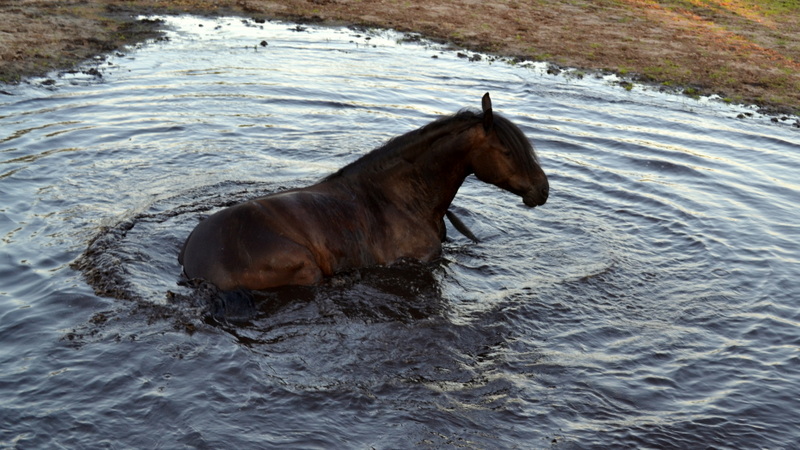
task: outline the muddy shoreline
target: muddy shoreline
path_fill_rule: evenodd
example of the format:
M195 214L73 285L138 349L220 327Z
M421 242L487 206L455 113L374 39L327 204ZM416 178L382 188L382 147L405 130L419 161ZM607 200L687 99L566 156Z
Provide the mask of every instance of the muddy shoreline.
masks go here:
M166 3L153 0L114 1L100 0L38 1L34 0L0 1L0 83L15 83L56 71L70 71L98 55L110 53L147 40L160 38L161 23L139 17L158 14L236 15L261 20L277 19L311 23L387 28L418 33L427 38L450 43L471 50L525 60L548 61L556 67L572 67L591 72L614 72L631 81L646 83L691 96L717 94L726 102L758 105L763 113L775 116L800 113L800 33L800 6L770 7L771 1L755 2L608 0L590 2L436 1L419 0L400 3L387 0L365 3L354 0L185 0Z

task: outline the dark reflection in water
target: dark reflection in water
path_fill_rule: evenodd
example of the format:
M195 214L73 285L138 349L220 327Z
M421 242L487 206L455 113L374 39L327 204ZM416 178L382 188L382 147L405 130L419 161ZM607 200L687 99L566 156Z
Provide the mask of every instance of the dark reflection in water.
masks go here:
M396 45L396 33L314 28L299 33L291 24L171 17L172 39L102 63L103 80L80 74L60 78L54 85L6 87L13 95L0 98L0 390L0 447L403 448L424 446L482 448L789 448L800 439L793 411L800 410L800 317L797 306L800 266L797 168L800 164L798 131L765 118L736 119L746 108L661 94L637 87L629 92L594 77L550 77L542 64L513 64L488 58L472 63L434 45ZM224 294L181 277L177 251L197 221L223 207L256 196L314 182L390 138L464 107L477 107L483 92L491 91L496 109L520 125L536 146L553 188L547 206L530 210L508 193L468 178L453 209L481 241L476 244L451 229L442 260L427 265L411 262L341 274L316 287Z

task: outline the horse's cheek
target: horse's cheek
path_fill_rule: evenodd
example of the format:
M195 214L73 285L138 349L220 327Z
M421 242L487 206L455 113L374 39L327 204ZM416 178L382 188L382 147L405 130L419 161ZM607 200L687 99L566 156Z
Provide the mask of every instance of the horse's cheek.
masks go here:
M474 166L474 171L477 178L486 183L493 184L497 184L501 181L499 180L497 166L485 158L478 158Z

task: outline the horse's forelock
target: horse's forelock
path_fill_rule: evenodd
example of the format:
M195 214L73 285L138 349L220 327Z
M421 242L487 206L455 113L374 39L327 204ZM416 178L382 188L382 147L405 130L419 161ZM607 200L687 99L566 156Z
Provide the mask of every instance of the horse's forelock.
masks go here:
M494 121L494 126L501 143L506 147L524 164L528 165L531 161L538 165L539 162L538 157L532 145L521 129L509 120L499 115L495 114Z

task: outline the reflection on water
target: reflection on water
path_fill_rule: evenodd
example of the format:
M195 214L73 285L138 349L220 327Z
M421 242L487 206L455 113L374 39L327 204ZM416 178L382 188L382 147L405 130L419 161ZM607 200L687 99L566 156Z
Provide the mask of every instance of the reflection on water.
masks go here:
M800 392L800 318L796 305L800 269L798 193L794 170L800 163L799 132L786 121L738 117L749 109L665 94L647 88L621 89L609 78L548 75L544 65L486 58L474 63L434 44L398 44L401 34L311 27L301 32L293 24L170 17L170 39L101 62L102 80L86 74L65 75L52 86L24 85L3 88L15 95L0 97L0 337L0 391L3 397L0 445L14 447L414 447L528 448L559 447L787 447L800 439L792 412L800 408L794 392ZM553 188L547 206L528 210L511 194L468 178L453 209L481 240L477 245L451 229L442 262L363 270L336 277L320 287L287 289L242 300L184 284L175 258L184 239L200 218L237 201L315 181L390 138L464 107L476 107L488 90L498 111L518 123L535 144Z

